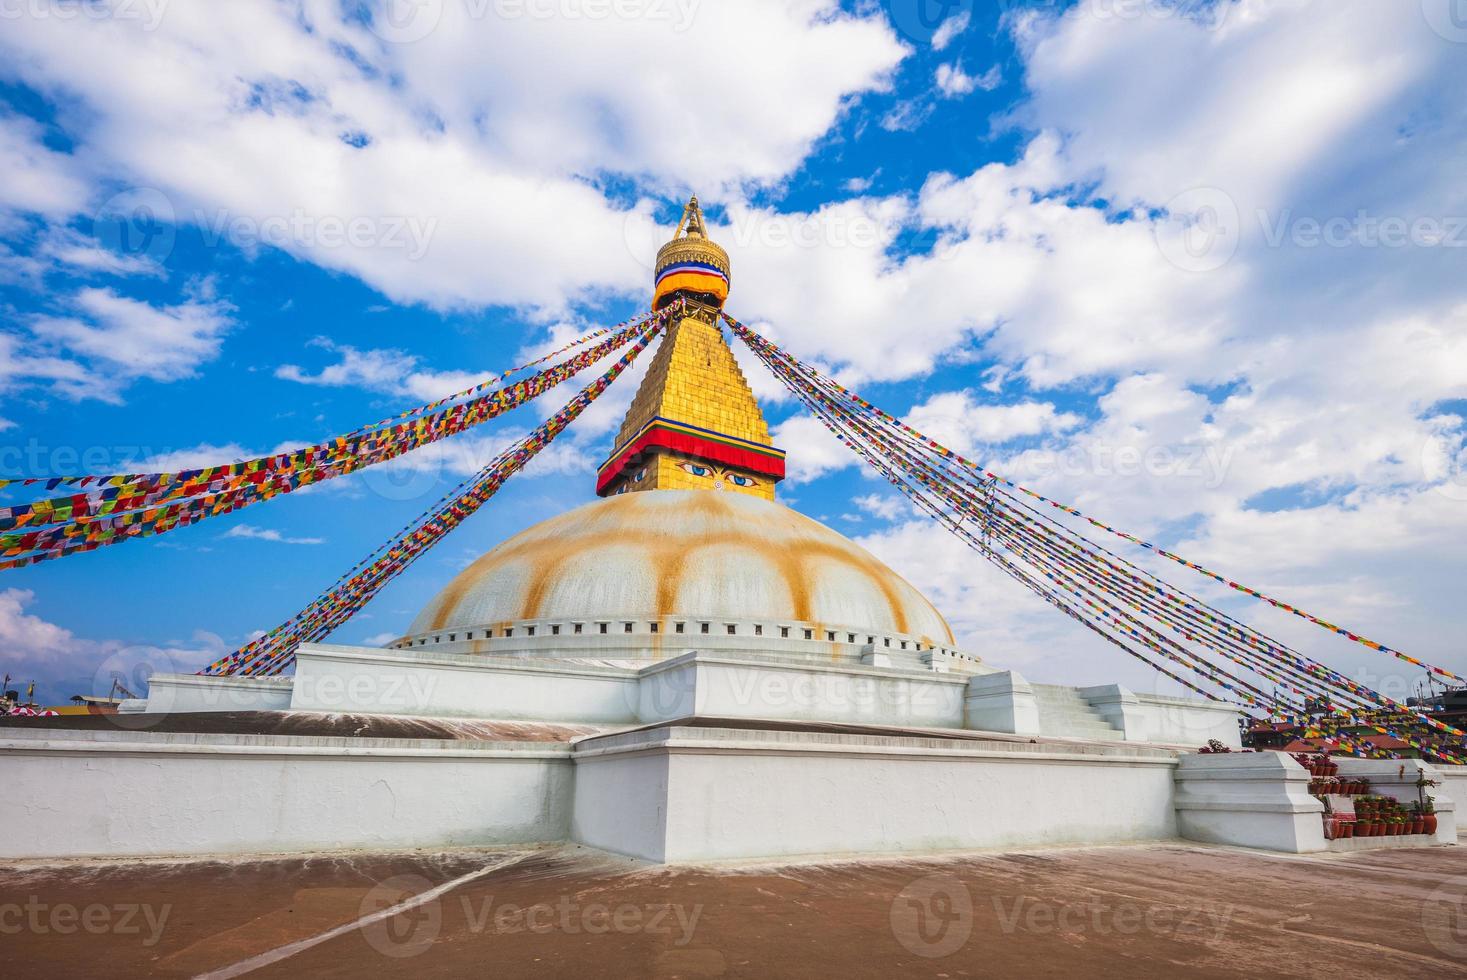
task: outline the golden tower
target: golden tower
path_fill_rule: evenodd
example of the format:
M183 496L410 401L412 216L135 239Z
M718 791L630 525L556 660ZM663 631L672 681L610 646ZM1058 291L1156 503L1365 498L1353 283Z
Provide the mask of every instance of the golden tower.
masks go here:
M685 208L674 237L659 250L656 263L653 308L658 310L679 299L685 305L666 333L633 400L616 439L616 448L598 471L597 492L599 496L658 489L699 489L732 491L774 500L774 485L785 477L784 453L771 445L767 424L718 324L718 313L729 291L730 267L727 253L709 238L697 200L694 196Z

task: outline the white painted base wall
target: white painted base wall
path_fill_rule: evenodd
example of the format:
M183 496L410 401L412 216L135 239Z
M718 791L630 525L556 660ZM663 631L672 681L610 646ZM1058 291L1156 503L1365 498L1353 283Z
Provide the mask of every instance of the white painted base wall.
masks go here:
M786 721L952 728L963 727L963 703L968 680L964 675L895 670L872 666L845 665L833 666L712 657L695 653L643 668L638 675L640 720L648 723L692 717L776 719Z
M483 718L501 720L570 721L592 724L631 724L638 721L637 670L624 668L589 666L541 661L492 660L482 657L310 644L299 648L291 710L432 717Z
M890 665L882 654L868 654L869 663L818 663L779 657L693 651L662 661L585 663L551 659L535 660L408 649L386 649L309 644L300 647L294 678L202 677L191 675L154 675L147 712L277 710L609 724L652 723L697 716L981 730L1028 735L1042 731L1033 686L1015 671L976 675ZM1109 722L1125 741L1197 748L1214 739L1239 748L1238 712L1232 706L1203 701L1135 694L1117 684L1076 690L1098 722Z
M1127 740L1179 746L1193 750L1199 749L1214 739L1235 750L1242 748L1241 731L1238 722L1241 714L1237 706L1218 702L1143 694L1136 694L1136 719L1126 727Z
M140 732L8 731L0 743L7 792L0 794L0 858L237 854L560 841L568 835L572 774L568 746L539 743L470 743L259 736L166 735Z
M1090 720L1076 732L1105 730L1107 741L1088 741L1063 729L1038 738L1035 690L1016 673L974 675L888 662L876 652L863 665L701 651L645 663L532 660L435 652L308 645L300 648L295 678L154 676L148 712L282 710L657 727L589 737L575 744L167 734L123 727L107 731L12 729L0 735L8 791L0 799L0 858L292 852L339 849L489 845L570 839L651 860L678 862L831 853L912 852L993 847L1167 839L1176 835L1175 751L1137 743L1149 737L1185 746L1236 733L1236 713L1206 703L1142 697L1115 686L1067 693L1069 717L1111 718L1116 730ZM891 726L892 734L864 736L778 730L780 722ZM693 717L760 722L744 730L665 724ZM1013 729L1019 737L962 735L964 725ZM921 737L922 731L954 730L954 738ZM1211 819L1183 811L1192 827Z
M673 727L588 739L578 746L573 838L581 843L654 861L681 862L836 853L917 852L1045 844L1169 839L1176 835L1171 792L1175 758L1168 753L1121 748L1066 751L1066 746Z

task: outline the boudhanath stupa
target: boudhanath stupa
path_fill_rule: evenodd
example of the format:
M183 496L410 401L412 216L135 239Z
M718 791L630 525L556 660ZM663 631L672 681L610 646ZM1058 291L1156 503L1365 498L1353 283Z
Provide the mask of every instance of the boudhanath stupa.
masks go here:
M1237 704L1133 692L1118 684L1082 688L1033 683L1002 664L1002 650L965 650L938 609L909 582L847 537L777 501L789 446L777 447L719 321L733 272L694 199L656 261L652 307L670 318L586 504L509 537L443 586L400 637L380 648L305 643L290 676L154 674L148 694L116 715L6 730L3 747L8 790L0 809L0 853L17 858L278 853L568 842L643 861L671 863L1186 839L1294 852L1323 851L1344 841L1326 841L1307 772L1281 753L1197 753L1198 746L1241 747ZM1421 761L1340 759L1341 768L1369 774L1379 792L1414 793ZM1438 841L1456 842L1453 803L1440 793Z

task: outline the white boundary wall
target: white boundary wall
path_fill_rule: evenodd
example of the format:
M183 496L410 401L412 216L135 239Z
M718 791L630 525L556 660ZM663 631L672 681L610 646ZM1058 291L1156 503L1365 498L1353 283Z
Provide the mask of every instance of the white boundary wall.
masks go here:
M578 747L572 839L592 846L655 861L679 862L839 853L921 852L1008 846L1157 840L1175 838L1172 775L1177 760L1170 753L1122 746L1107 748L1020 742L998 742L673 727L586 739Z
M292 710L439 717L461 717L503 720L568 721L593 724L637 723L637 671L624 668L584 666L543 661L489 660L483 657L304 644L298 653L294 690L289 706Z
M647 723L698 716L718 718L756 718L803 722L827 722L922 727L961 728L967 679L963 676L852 665L829 666L690 655L641 669L639 676L638 717Z
M0 740L7 791L0 795L0 858L274 853L323 850L521 843L562 840L568 835L572 774L569 746L550 743L501 743L262 736L171 735L155 733L9 729Z
M656 662L571 662L489 657L478 655L306 644L299 649L295 678L153 676L147 711L278 710L604 724L651 723L695 716L985 730L1013 734L1036 734L1040 729L1033 687L1017 672L993 672L977 676L932 669L885 665L885 655L871 654L871 664L800 662L784 658L695 651ZM1213 738L1239 748L1238 710L1231 705L1134 693L1116 684L1077 690L1098 718L1110 722L1126 740L1198 748Z

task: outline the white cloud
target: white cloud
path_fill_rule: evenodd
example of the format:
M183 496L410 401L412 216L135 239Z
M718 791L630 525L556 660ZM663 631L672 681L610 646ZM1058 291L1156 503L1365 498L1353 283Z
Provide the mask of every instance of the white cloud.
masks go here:
M0 183L0 211L18 211L62 218L83 210L88 198L88 186L76 163L69 155L49 149L42 141L43 134L40 125L27 118L0 112L0 172L6 175Z
M963 651L978 655L994 667L1017 670L1034 680L1072 684L1113 683L1122 678L1137 686L1149 680L1144 670L1129 669L1126 660L1093 634L1079 628L939 525L924 519L902 523L856 540L922 591L946 617Z
M969 26L971 15L966 9L942 22L932 36L932 48L939 51L944 50L954 38L966 31Z
M104 247L97 240L83 235L72 229L53 226L36 250L35 254L75 270L121 276L143 276L166 278L166 270L151 256L120 253Z
M77 641L70 631L24 611L35 599L34 591L8 588L0 592L0 641L12 655L23 654L30 658L52 659L62 657L75 646Z
M1018 116L1036 133L1019 161L930 178L919 197L858 202L879 232L877 244L740 250L735 312L771 325L773 339L855 381L918 376L974 339L997 365L988 376L988 392L1022 382L1032 395L985 421L1042 431L1046 442L995 452L994 468L1223 571L1461 671L1467 664L1449 639L1460 613L1449 585L1464 574L1467 434L1454 403L1467 397L1467 293L1453 249L1374 241L1369 220L1467 214L1467 191L1439 163L1467 155L1463 105L1438 98L1467 84L1467 63L1419 18L1398 18L1369 3L1259 3L1243 0L1220 25L1186 18L1105 18L1092 5L1026 23L1026 77L1033 98ZM1201 272L1164 247L1168 218L1154 216L1178 193L1198 186L1218 188L1237 209L1231 261ZM937 547L946 531L868 539L910 575L929 574L938 605L980 623L985 597L941 590L966 565ZM1393 662L1330 640L1301 621L1219 593L1210 597L1294 642L1322 645L1321 655L1354 671L1394 672ZM956 447L986 442L972 404L957 404L915 422ZM1290 222L1358 217L1346 247L1314 245ZM989 614L1018 658L1035 649L1027 628L1011 628L1007 597ZM1046 392L1061 392L1095 411L1046 428ZM890 257L900 229L937 230L932 253ZM1091 668L1068 652L1043 679L1068 680ZM848 226L847 204L810 215L822 230ZM1167 563L1165 576L1206 593L1207 582ZM822 446L811 471L838 470L838 456Z
M25 670L12 676L12 685L38 681L37 698L45 703L58 702L74 693L108 696L114 676L135 694L146 696L147 677L156 672L192 672L227 652L221 637L202 631L194 633L191 645L176 644L165 646L130 644L115 640L86 639L32 611L38 599L32 590L9 588L0 591L0 644L5 650L11 667Z
M253 459L303 448L311 443L294 441L279 444L273 449L262 451L244 447L238 443L216 444L205 443L183 449L149 452L122 460L121 467L131 472L174 472Z
M199 365L217 356L225 331L232 325L230 305L218 301L192 300L170 307L155 307L145 302L125 297L110 289L88 288L79 291L74 301L79 317L40 317L31 323L32 331L44 341L92 362L100 362L120 372L123 377L170 381L192 376Z
M340 345L326 338L316 338L311 344L339 355L339 360L313 374L294 364L282 364L275 369L275 377L299 383L323 386L351 386L396 395L423 402L437 400L489 380L490 371L433 371L419 368L420 359L404 351L391 349L360 350L349 345Z
M172 381L194 376L199 367L217 357L225 334L233 324L231 304L210 297L206 285L196 297L171 306L155 306L106 288L86 287L70 298L66 315L37 315L29 321L30 335L0 334L0 380L19 385L41 384L72 400L93 399L119 404L128 385L137 380Z
M222 537L232 539L248 539L295 545L319 545L325 543L325 539L317 537L288 537L273 529L266 529L246 524L239 524L231 527Z
M913 408L904 419L906 423L958 452L968 455L979 449L1021 437L1063 432L1076 428L1084 420L1074 413L1058 412L1051 403L1030 401L1005 404L980 404L970 390L937 394Z
M786 449L787 455L787 480L792 485L808 482L834 471L845 469L859 462L851 450L839 442L820 421L801 412L772 427L771 434L775 446Z
M951 98L960 97L971 93L976 89L991 91L999 86L1002 80L1001 68L996 64L979 76L966 75L959 62L940 64L935 73L935 84L944 97Z
M922 98L912 98L899 101L880 119L879 124L882 128L890 132L907 132L914 131L921 126L932 113L934 106L930 101Z
M886 520L893 520L902 515L910 512L910 506L902 499L892 495L873 494L853 498L853 503L861 510L873 516Z
M173 4L152 30L122 19L36 19L0 40L0 50L21 80L41 92L80 100L77 152L94 169L161 193L177 219L235 239L263 239L325 267L354 274L396 300L452 308L498 303L560 309L573 298L608 291L630 294L646 291L645 259L627 247L628 227L646 219L652 205L615 205L584 179L609 172L636 175L672 193L694 186L711 201L788 175L857 95L886 87L890 73L907 51L881 16L842 14L834 0L753 0L736 5L698 4L688 24L650 18L539 21L474 15L468 6L446 4L435 30L411 44L387 43L333 4ZM697 57L668 54L713 49L757 51L736 85L682 84L703 69ZM81 208L74 194L34 189L23 195L55 209ZM25 177L58 171L30 150L18 153ZM413 223L432 233L409 248L403 236ZM503 97L528 90L534 99Z
M725 49L759 51L747 87L670 86L667 36L644 24L542 31L455 21L419 44L390 46L309 6L310 36L281 7L180 5L150 37L113 24L42 25L0 41L25 81L46 92L73 91L86 111L75 155L54 160L24 124L6 133L9 157L28 170L19 206L58 215L86 206L67 177L88 166L164 191L181 220L307 216L439 219L425 255L293 241L291 252L362 278L395 299L451 307L503 302L558 307L582 296L644 291L658 236L650 201L611 204L583 175L631 174L658 191L697 189L729 206L718 236L734 257L733 313L848 383L906 380L981 353L989 394L1024 389L1007 404L981 405L971 392L947 392L912 411L957 446L1041 436L1045 444L1001 448L997 467L1144 535L1184 541L1197 557L1333 611L1345 610L1448 660L1466 544L1460 514L1462 420L1442 404L1467 397L1467 301L1458 252L1447 248L1301 246L1292 220L1467 215L1467 190L1446 162L1467 157L1467 103L1442 96L1467 84L1467 63L1424 22L1371 2L1241 1L1209 8L1225 18L1117 17L1102 0L1018 20L1029 100L1016 115L1028 141L1020 157L963 174L932 174L919 192L838 202L799 213L743 204L741 188L786 177L856 95L884 86L903 49L879 21L833 15L834 5L759 6L747 20L710 7L677 43L693 51L711 33ZM1018 592L938 528L906 525L868 540L948 608L992 660L1051 656L1075 676L1090 669L1074 629ZM80 311L52 331L53 351L0 335L0 376L82 388L96 377L73 357L103 360L105 325ZM1222 229L1237 254L1208 272L1159 246L1181 208L1178 193L1215 190L1239 217ZM299 381L439 393L449 380L385 351L338 351L339 363L296 372ZM814 420L798 415L776 427L775 442L790 450L791 485L846 468L853 457ZM502 444L495 438L470 451L444 449L404 464L466 474ZM598 437L617 424L634 379L623 379L582 421ZM147 368L166 375L210 357L207 335L184 332L182 352ZM902 100L880 123L911 130L933 109L934 94ZM583 473L594 451L559 441L542 466ZM749 372L760 397L785 397L763 371ZM607 73L603 51L625 49L630 70ZM347 44L372 68L364 72L329 47ZM949 88L978 84L950 60ZM540 102L495 97L536 84ZM910 238L936 236L933 249L909 251ZM1055 406L1083 402L1088 423ZM345 129L368 135L364 147L342 142Z
M476 473L528 434L525 428L509 428L485 434L469 433L426 445L410 453L374 467L359 478L372 486L374 480L391 481L406 479L408 474L458 480ZM531 478L547 476L582 475L594 472L601 459L594 448L563 434L539 452L519 475Z

